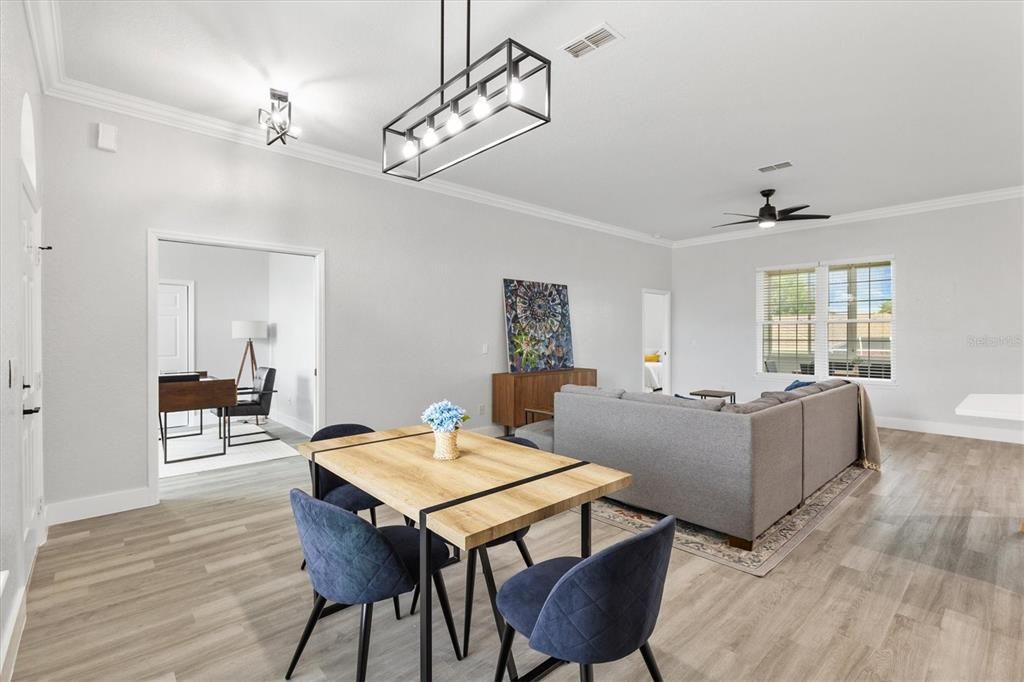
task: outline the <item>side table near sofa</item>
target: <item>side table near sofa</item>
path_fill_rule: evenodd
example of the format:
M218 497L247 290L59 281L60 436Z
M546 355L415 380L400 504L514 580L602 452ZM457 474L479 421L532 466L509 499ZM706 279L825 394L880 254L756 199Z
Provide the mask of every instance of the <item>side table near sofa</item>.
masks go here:
M709 398L729 399L730 404L736 404L736 392L730 391L707 389L701 389L696 391L691 391L690 395L699 397L703 400Z

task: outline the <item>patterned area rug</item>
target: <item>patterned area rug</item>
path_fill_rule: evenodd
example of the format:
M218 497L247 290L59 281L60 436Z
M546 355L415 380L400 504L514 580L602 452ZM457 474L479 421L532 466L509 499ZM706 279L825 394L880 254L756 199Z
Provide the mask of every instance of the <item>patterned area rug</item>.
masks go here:
M674 544L676 548L758 577L767 575L848 496L873 472L853 464L813 494L801 508L794 510L778 521L755 540L754 550L747 551L729 546L725 534L677 520ZM606 499L601 499L594 503L592 510L594 517L626 530L641 531L654 525L663 515L636 508Z

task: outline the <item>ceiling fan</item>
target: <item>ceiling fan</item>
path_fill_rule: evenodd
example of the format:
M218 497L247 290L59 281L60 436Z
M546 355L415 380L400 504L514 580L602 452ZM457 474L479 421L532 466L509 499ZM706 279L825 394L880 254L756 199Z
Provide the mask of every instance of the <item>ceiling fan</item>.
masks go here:
M759 193L765 200L764 206L760 207L757 215L727 212L723 213L727 215L742 216L750 219L713 226L713 228L752 223L757 223L758 227L765 229L773 227L779 222L801 220L809 220L828 219L831 215L815 214L798 214L796 213L810 207L808 205L799 205L778 209L771 205L770 199L775 193L775 189L764 189Z

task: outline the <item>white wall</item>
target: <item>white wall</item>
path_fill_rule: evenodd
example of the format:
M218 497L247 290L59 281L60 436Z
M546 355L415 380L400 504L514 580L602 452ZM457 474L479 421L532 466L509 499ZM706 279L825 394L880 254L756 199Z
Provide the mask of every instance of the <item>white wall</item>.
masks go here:
M276 391L272 403L271 418L308 435L312 434L315 420L314 409L316 350L316 290L317 284L315 264L313 257L288 254L271 253L268 262L268 306L267 319L271 321L270 364L276 368Z
M677 391L706 387L736 389L739 400L749 400L765 390L780 390L789 382L785 377L757 375L757 338L755 308L755 270L760 267L888 255L894 258L894 384L872 384L869 393L884 426L1020 441L1023 433L1020 424L955 416L954 408L968 393L1024 393L1024 243L1024 202L1018 199L836 226L677 249L673 253L674 384ZM1005 340L993 346L971 345L976 337L991 337Z
M268 320L268 268L270 253L259 251L175 242L160 242L158 256L160 278L194 281L196 357L193 369L206 370L213 376L233 379L237 375L245 341L232 339L230 323L234 320ZM266 366L270 356L268 340L254 340L257 362ZM244 378L243 385L249 385Z
M56 395L51 411L62 416L46 424L48 499L78 500L110 493L108 511L120 500L134 500L155 461L156 421L147 406L147 229L161 229L324 248L326 277L325 413L328 422L358 421L380 429L416 422L423 407L439 398L449 398L473 412L470 428L490 423L490 373L505 369L501 278L510 277L565 283L569 288L576 364L599 369L600 383L640 390L641 288L669 289L671 261L669 250L422 190L412 183L379 180L55 99L48 99L44 118L50 191L48 231L57 250L46 271L44 356ZM120 126L117 154L96 151L89 134L98 120ZM107 396L94 410L82 411L79 396L83 385ZM470 163L496 163L488 154Z
M0 378L0 571L7 572L0 600L0 664L7 673L20 611L37 544L45 537L45 529L32 529L23 511L21 427L22 417L21 365L25 315L21 281L25 266L25 247L19 219L19 207L22 193L21 124L22 101L27 92L33 109L37 156L37 190L45 210L47 196L42 187L48 164L38 158L42 153L42 106L38 77L22 3L0 2L0 367L2 371ZM8 362L12 370L8 383Z

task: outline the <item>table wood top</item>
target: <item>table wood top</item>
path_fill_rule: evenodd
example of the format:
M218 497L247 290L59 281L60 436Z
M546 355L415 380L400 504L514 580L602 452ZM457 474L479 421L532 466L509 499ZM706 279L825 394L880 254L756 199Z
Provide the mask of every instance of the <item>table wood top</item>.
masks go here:
M406 516L418 520L421 510L578 463L579 460L510 443L469 431L460 431L458 438L460 457L452 461L433 460L434 437L428 426L419 425L297 445L300 454L357 486ZM433 512L428 515L428 528L456 546L466 550L630 485L632 474L588 462L575 468L535 480Z

